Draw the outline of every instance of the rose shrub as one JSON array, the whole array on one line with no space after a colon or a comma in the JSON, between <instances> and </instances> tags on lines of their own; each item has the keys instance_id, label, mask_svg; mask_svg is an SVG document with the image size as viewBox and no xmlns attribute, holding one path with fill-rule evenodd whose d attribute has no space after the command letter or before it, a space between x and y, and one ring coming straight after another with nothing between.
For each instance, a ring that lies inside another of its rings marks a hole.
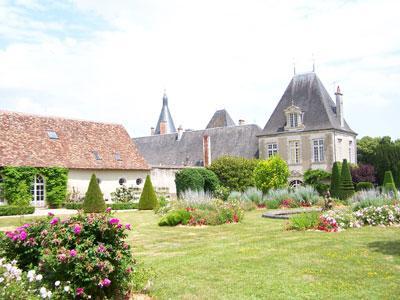
<instances>
[{"instance_id":1,"label":"rose shrub","mask_svg":"<svg viewBox=\"0 0 400 300\"><path fill-rule=\"evenodd\" d=\"M33 269L43 274L43 283L53 287L56 281L63 285L67 284L72 291L69 298L99 298L122 297L129 292L134 284L134 271L136 267L136 263L131 254L131 248L124 240L127 236L127 230L131 230L129 224L121 224L119 220L112 217L110 208L107 213L97 214L79 214L63 221L51 215L46 218L30 224L26 224L13 231L6 232L0 236L0 254L10 260L16 260L18 267L25 271Z\"/></svg>"}]
</instances>

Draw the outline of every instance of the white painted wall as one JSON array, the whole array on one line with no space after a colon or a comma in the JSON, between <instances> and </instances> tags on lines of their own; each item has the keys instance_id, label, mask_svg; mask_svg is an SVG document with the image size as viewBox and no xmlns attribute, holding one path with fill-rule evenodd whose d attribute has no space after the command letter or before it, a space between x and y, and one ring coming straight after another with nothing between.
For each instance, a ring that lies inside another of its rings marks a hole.
<instances>
[{"instance_id":1,"label":"white painted wall","mask_svg":"<svg viewBox=\"0 0 400 300\"><path fill-rule=\"evenodd\" d=\"M73 188L81 193L82 197L84 196L87 190L91 176L94 172L95 176L100 179L100 187L104 195L105 199L111 200L110 194L116 190L116 188L120 187L119 182L119 178L124 178L127 180L126 185L136 187L143 188L146 177L150 172L149 171L127 170L90 170L70 169L68 177L68 190L71 192ZM138 178L142 178L142 182L139 186L135 183Z\"/></svg>"},{"instance_id":2,"label":"white painted wall","mask_svg":"<svg viewBox=\"0 0 400 300\"><path fill-rule=\"evenodd\" d=\"M336 133L334 136L335 142L335 155L336 161L340 161L340 163L343 159L347 159L349 163L355 164L357 163L356 146L356 137L349 135L340 133ZM352 142L351 158L350 156L350 142Z\"/></svg>"},{"instance_id":3,"label":"white painted wall","mask_svg":"<svg viewBox=\"0 0 400 300\"><path fill-rule=\"evenodd\" d=\"M156 188L161 188L166 187L169 189L169 193L173 195L176 195L175 174L177 172L181 170L179 169L171 169L157 168L153 168L151 171L151 175L153 186Z\"/></svg>"}]
</instances>

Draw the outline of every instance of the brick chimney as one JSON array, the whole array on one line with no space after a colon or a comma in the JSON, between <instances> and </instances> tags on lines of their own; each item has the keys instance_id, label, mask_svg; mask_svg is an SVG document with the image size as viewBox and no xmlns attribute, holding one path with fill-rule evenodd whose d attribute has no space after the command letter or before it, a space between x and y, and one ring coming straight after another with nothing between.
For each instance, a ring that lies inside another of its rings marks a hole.
<instances>
[{"instance_id":1,"label":"brick chimney","mask_svg":"<svg viewBox=\"0 0 400 300\"><path fill-rule=\"evenodd\" d=\"M204 166L209 166L211 163L211 151L210 136L206 135L204 135L203 138L203 158Z\"/></svg>"},{"instance_id":2,"label":"brick chimney","mask_svg":"<svg viewBox=\"0 0 400 300\"><path fill-rule=\"evenodd\" d=\"M155 135L155 128L153 127L151 127L151 135Z\"/></svg>"},{"instance_id":3,"label":"brick chimney","mask_svg":"<svg viewBox=\"0 0 400 300\"><path fill-rule=\"evenodd\" d=\"M245 120L241 119L240 118L239 123L238 121L239 126L244 125L245 125Z\"/></svg>"},{"instance_id":4,"label":"brick chimney","mask_svg":"<svg viewBox=\"0 0 400 300\"><path fill-rule=\"evenodd\" d=\"M166 134L167 132L167 122L165 121L161 121L160 124L160 134Z\"/></svg>"},{"instance_id":5,"label":"brick chimney","mask_svg":"<svg viewBox=\"0 0 400 300\"><path fill-rule=\"evenodd\" d=\"M178 141L181 140L183 133L183 128L181 124L178 128L177 133L178 131L177 139Z\"/></svg>"},{"instance_id":6,"label":"brick chimney","mask_svg":"<svg viewBox=\"0 0 400 300\"><path fill-rule=\"evenodd\" d=\"M344 128L344 120L343 107L343 103L342 94L339 86L337 86L337 90L335 94L336 98L336 114L342 128L343 126Z\"/></svg>"}]
</instances>

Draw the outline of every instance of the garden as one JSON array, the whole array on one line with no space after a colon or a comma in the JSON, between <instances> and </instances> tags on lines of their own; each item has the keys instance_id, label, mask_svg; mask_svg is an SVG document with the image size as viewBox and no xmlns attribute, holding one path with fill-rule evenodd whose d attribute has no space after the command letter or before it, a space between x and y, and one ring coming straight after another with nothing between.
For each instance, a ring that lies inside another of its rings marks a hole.
<instances>
[{"instance_id":1,"label":"garden","mask_svg":"<svg viewBox=\"0 0 400 300\"><path fill-rule=\"evenodd\" d=\"M397 186L398 175L388 166L385 172L379 174L371 164L350 165L346 160L334 164L331 173L324 170L308 170L304 176L304 185L293 187L287 185L289 174L288 166L278 155L264 161L232 157L223 157L216 160L207 168L186 168L176 173L177 198L169 199L156 193L148 175L135 210L120 212L105 204L96 177L92 176L87 193L79 203L80 214L61 218L51 215L44 218L22 217L0 221L0 294L2 299L132 299L138 298L174 299L193 299L268 298L392 299L399 293L400 241L400 207ZM123 186L112 195L117 203L132 203L133 191ZM287 220L275 220L260 217L266 212L287 212Z\"/></svg>"}]
</instances>

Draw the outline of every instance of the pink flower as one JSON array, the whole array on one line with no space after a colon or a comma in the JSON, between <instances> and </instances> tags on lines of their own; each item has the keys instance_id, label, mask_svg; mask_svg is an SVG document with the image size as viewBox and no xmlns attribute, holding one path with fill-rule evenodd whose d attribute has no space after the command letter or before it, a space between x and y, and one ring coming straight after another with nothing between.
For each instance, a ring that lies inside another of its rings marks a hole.
<instances>
[{"instance_id":1,"label":"pink flower","mask_svg":"<svg viewBox=\"0 0 400 300\"><path fill-rule=\"evenodd\" d=\"M74 228L74 232L76 235L80 234L81 230L81 226L79 225L75 225Z\"/></svg>"},{"instance_id":2,"label":"pink flower","mask_svg":"<svg viewBox=\"0 0 400 300\"><path fill-rule=\"evenodd\" d=\"M20 236L19 234L19 238L22 242L23 241L27 238L27 235L26 231L21 231Z\"/></svg>"},{"instance_id":3,"label":"pink flower","mask_svg":"<svg viewBox=\"0 0 400 300\"><path fill-rule=\"evenodd\" d=\"M62 262L66 261L67 258L65 254L63 253L58 255L57 254L57 259Z\"/></svg>"},{"instance_id":4,"label":"pink flower","mask_svg":"<svg viewBox=\"0 0 400 300\"><path fill-rule=\"evenodd\" d=\"M118 224L119 223L119 219L115 218L113 218L109 220L109 222L111 225Z\"/></svg>"},{"instance_id":5,"label":"pink flower","mask_svg":"<svg viewBox=\"0 0 400 300\"><path fill-rule=\"evenodd\" d=\"M77 255L77 251L75 249L71 249L73 250L70 250L70 255L71 257L75 257Z\"/></svg>"},{"instance_id":6,"label":"pink flower","mask_svg":"<svg viewBox=\"0 0 400 300\"><path fill-rule=\"evenodd\" d=\"M84 292L84 288L77 288L76 291L76 296L81 296Z\"/></svg>"},{"instance_id":7,"label":"pink flower","mask_svg":"<svg viewBox=\"0 0 400 300\"><path fill-rule=\"evenodd\" d=\"M51 212L48 212L48 216L52 217L53 216L55 215Z\"/></svg>"},{"instance_id":8,"label":"pink flower","mask_svg":"<svg viewBox=\"0 0 400 300\"><path fill-rule=\"evenodd\" d=\"M106 210L107 213L110 213L112 209L111 207L107 207Z\"/></svg>"},{"instance_id":9,"label":"pink flower","mask_svg":"<svg viewBox=\"0 0 400 300\"><path fill-rule=\"evenodd\" d=\"M129 223L125 225L125 227L127 230L131 230L131 223L130 225Z\"/></svg>"},{"instance_id":10,"label":"pink flower","mask_svg":"<svg viewBox=\"0 0 400 300\"><path fill-rule=\"evenodd\" d=\"M101 287L106 287L110 286L111 282L112 281L107 278L106 278L102 280L99 285Z\"/></svg>"},{"instance_id":11,"label":"pink flower","mask_svg":"<svg viewBox=\"0 0 400 300\"><path fill-rule=\"evenodd\" d=\"M50 223L52 225L56 225L59 221L59 219L57 218L53 218Z\"/></svg>"},{"instance_id":12,"label":"pink flower","mask_svg":"<svg viewBox=\"0 0 400 300\"><path fill-rule=\"evenodd\" d=\"M117 227L118 229L122 228L122 224L118 224Z\"/></svg>"}]
</instances>

